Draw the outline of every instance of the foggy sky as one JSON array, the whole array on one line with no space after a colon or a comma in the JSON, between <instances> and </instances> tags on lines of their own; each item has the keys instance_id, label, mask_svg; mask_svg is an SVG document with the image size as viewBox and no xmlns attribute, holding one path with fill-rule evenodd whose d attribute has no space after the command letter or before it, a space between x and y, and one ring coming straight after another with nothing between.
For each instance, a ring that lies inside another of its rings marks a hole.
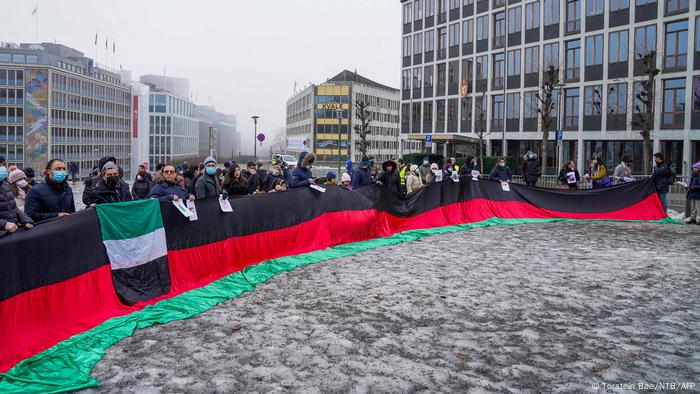
<instances>
[{"instance_id":1,"label":"foggy sky","mask_svg":"<svg viewBox=\"0 0 700 394\"><path fill-rule=\"evenodd\" d=\"M401 7L398 0L153 0L39 0L39 41L57 42L84 52L86 56L96 58L95 34L98 34L97 59L99 63L131 70L134 79L143 74L164 74L188 78L198 104L213 105L220 111L237 115L239 131L253 139L251 115L260 115L259 131L274 130L285 125L285 102L292 94L295 80L300 89L311 82L320 83L346 68L384 84L399 88L400 76ZM3 16L0 25L0 41L18 42L35 42L35 17L31 15L37 0L0 0ZM112 42L116 42L116 56L112 55ZM108 37L110 50L105 51L105 41Z\"/></svg>"}]
</instances>

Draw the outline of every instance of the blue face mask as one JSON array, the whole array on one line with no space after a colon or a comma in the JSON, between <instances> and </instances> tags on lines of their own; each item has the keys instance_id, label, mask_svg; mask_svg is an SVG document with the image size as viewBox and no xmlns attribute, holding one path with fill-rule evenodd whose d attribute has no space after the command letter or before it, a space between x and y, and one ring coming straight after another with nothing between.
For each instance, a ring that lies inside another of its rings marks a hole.
<instances>
[{"instance_id":1,"label":"blue face mask","mask_svg":"<svg viewBox=\"0 0 700 394\"><path fill-rule=\"evenodd\" d=\"M66 178L66 172L61 170L56 170L58 171L53 171L52 175L52 179L57 183L62 183Z\"/></svg>"},{"instance_id":2,"label":"blue face mask","mask_svg":"<svg viewBox=\"0 0 700 394\"><path fill-rule=\"evenodd\" d=\"M8 177L8 173L7 169L3 166L1 167L0 168L0 182L2 182Z\"/></svg>"},{"instance_id":3,"label":"blue face mask","mask_svg":"<svg viewBox=\"0 0 700 394\"><path fill-rule=\"evenodd\" d=\"M207 167L206 169L206 173L211 176L215 174L216 172L216 168L214 167Z\"/></svg>"}]
</instances>

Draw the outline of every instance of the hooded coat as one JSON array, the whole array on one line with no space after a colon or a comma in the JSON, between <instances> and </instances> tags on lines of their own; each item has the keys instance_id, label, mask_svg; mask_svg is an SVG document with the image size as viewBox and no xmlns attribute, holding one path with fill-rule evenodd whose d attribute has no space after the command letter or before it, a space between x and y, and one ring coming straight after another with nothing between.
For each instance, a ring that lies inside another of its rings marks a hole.
<instances>
[{"instance_id":1,"label":"hooded coat","mask_svg":"<svg viewBox=\"0 0 700 394\"><path fill-rule=\"evenodd\" d=\"M533 183L537 182L541 175L541 167L536 154L531 155L525 155L523 158L524 160L522 168L523 177L526 183Z\"/></svg>"},{"instance_id":2,"label":"hooded coat","mask_svg":"<svg viewBox=\"0 0 700 394\"><path fill-rule=\"evenodd\" d=\"M26 214L17 207L14 196L9 185L5 180L0 183L0 236L4 235L7 222L12 222L19 226L23 224L33 224L33 220Z\"/></svg>"},{"instance_id":3,"label":"hooded coat","mask_svg":"<svg viewBox=\"0 0 700 394\"><path fill-rule=\"evenodd\" d=\"M296 168L292 172L291 179L290 188L300 188L309 186L311 183L310 179L313 178L312 173L310 169L311 164L315 159L315 154L311 152L302 152L300 155L299 161Z\"/></svg>"},{"instance_id":4,"label":"hooded coat","mask_svg":"<svg viewBox=\"0 0 700 394\"><path fill-rule=\"evenodd\" d=\"M382 163L382 168L383 172L378 176L377 180L381 182L386 187L398 194L401 193L401 183L400 176L397 170L397 164L393 161L389 160ZM392 167L390 171L388 169L390 165Z\"/></svg>"}]
</instances>

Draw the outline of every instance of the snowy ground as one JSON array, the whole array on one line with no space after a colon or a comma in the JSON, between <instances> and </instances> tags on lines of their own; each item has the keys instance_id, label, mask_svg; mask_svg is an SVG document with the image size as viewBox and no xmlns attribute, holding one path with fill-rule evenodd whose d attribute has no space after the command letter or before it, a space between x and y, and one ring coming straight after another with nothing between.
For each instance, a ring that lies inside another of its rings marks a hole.
<instances>
[{"instance_id":1,"label":"snowy ground","mask_svg":"<svg viewBox=\"0 0 700 394\"><path fill-rule=\"evenodd\" d=\"M382 248L280 274L249 293L218 306L192 319L146 329L110 348L92 373L103 383L102 392L397 392L427 391L442 392L492 391L509 392L595 392L594 384L700 382L700 272L698 257L699 226L636 224L570 224L560 223L487 228L431 237L411 243Z\"/></svg>"}]
</instances>

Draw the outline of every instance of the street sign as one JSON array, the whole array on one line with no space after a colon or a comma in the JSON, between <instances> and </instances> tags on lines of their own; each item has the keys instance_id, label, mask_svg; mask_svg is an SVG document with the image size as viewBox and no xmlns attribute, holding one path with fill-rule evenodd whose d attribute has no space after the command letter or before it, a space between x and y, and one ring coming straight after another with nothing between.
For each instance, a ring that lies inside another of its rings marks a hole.
<instances>
[{"instance_id":1,"label":"street sign","mask_svg":"<svg viewBox=\"0 0 700 394\"><path fill-rule=\"evenodd\" d=\"M562 141L563 139L563 130L556 130L556 140L558 141Z\"/></svg>"},{"instance_id":2,"label":"street sign","mask_svg":"<svg viewBox=\"0 0 700 394\"><path fill-rule=\"evenodd\" d=\"M265 139L265 135L263 133L259 133L257 136L257 140L262 143Z\"/></svg>"},{"instance_id":3,"label":"street sign","mask_svg":"<svg viewBox=\"0 0 700 394\"><path fill-rule=\"evenodd\" d=\"M432 142L432 135L426 135L425 140L425 142L430 143Z\"/></svg>"}]
</instances>

